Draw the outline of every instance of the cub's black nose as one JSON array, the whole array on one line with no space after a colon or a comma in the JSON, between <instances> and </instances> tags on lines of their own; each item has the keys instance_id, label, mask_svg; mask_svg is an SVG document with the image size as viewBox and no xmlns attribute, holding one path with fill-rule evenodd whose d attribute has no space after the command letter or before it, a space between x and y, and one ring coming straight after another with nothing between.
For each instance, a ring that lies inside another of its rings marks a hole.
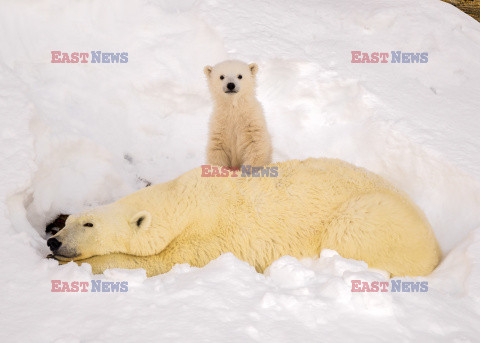
<instances>
[{"instance_id":1,"label":"cub's black nose","mask_svg":"<svg viewBox=\"0 0 480 343\"><path fill-rule=\"evenodd\" d=\"M229 90L233 90L235 88L235 84L233 83L229 83L228 82L227 87Z\"/></svg>"},{"instance_id":2,"label":"cub's black nose","mask_svg":"<svg viewBox=\"0 0 480 343\"><path fill-rule=\"evenodd\" d=\"M51 238L47 240L47 245L50 249L53 253L54 252L59 249L62 244L62 243L55 238Z\"/></svg>"}]
</instances>

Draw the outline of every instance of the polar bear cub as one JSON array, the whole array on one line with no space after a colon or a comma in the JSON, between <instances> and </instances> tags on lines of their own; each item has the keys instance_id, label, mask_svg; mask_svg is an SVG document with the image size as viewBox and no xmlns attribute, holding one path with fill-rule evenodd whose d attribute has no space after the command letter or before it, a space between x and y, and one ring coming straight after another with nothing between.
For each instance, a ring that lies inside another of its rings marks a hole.
<instances>
[{"instance_id":1,"label":"polar bear cub","mask_svg":"<svg viewBox=\"0 0 480 343\"><path fill-rule=\"evenodd\" d=\"M234 60L228 60L213 66L206 66L203 71L207 77L210 91L214 104L214 108L210 123L209 134L209 139L207 147L207 164L236 168L240 168L242 165L256 167L260 167L271 163L272 147L271 140L261 106L255 95L255 80L258 67L255 63L249 64Z\"/></svg>"}]
</instances>

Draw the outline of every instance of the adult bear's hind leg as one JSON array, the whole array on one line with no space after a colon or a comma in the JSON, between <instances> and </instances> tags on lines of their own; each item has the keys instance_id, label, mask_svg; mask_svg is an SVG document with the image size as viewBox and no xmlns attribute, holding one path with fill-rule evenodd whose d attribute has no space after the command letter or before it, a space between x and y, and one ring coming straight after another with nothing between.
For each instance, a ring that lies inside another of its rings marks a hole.
<instances>
[{"instance_id":1,"label":"adult bear's hind leg","mask_svg":"<svg viewBox=\"0 0 480 343\"><path fill-rule=\"evenodd\" d=\"M399 194L386 192L379 192L360 195L337 208L337 214L330 223L327 228L322 241L322 248L337 250L342 257L366 261L370 267L387 270L394 276L417 276L430 274L439 262L441 253L432 229L422 212L406 198Z\"/></svg>"}]
</instances>

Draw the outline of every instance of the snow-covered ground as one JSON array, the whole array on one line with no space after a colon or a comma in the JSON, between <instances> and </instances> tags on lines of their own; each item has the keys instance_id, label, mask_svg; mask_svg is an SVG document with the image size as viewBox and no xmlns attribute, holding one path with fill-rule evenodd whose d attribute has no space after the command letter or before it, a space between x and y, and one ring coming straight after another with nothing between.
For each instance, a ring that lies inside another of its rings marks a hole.
<instances>
[{"instance_id":1,"label":"snow-covered ground","mask_svg":"<svg viewBox=\"0 0 480 343\"><path fill-rule=\"evenodd\" d=\"M475 342L480 336L480 24L453 7L438 0L381 0L215 1L10 1L0 3L0 276L0 342L102 342L106 341L243 342L319 342L378 341ZM87 265L60 265L47 259L44 225L60 213L71 213L114 200L144 186L141 178L155 183L167 181L203 163L211 104L202 67L230 58L259 63L258 91L273 139L275 160L324 156L341 158L377 172L408 193L422 208L432 224L444 253L444 261L431 276L403 281L429 281L427 293L351 293L351 279L386 280L383 272L369 269L363 262L344 259L332 251L324 251L319 259L300 261L287 256L275 262L265 274L257 274L253 268L228 253L201 269L180 265L167 274L147 279L141 270L111 270L100 276L92 276ZM51 279L64 281L115 280L129 281L128 293L51 293ZM67 52L128 52L128 64L50 64L52 49ZM351 64L351 50L370 52L428 52L428 64Z\"/></svg>"}]
</instances>

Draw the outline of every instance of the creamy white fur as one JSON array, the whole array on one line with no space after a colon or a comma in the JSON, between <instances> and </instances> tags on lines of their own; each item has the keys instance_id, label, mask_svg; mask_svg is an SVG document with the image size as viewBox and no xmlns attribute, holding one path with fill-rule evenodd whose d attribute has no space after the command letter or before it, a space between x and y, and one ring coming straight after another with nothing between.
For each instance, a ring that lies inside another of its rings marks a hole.
<instances>
[{"instance_id":1,"label":"creamy white fur","mask_svg":"<svg viewBox=\"0 0 480 343\"><path fill-rule=\"evenodd\" d=\"M201 168L195 169L170 182L145 188L113 203L69 218L65 228L55 236L62 243L57 258L64 261L73 260L90 263L95 273L99 273L108 268L146 268L148 275L164 273L178 263L188 263L194 266L203 266L223 253L230 252L254 266L260 272L281 256L290 255L298 258L318 256L322 249L337 250L343 257L366 261L370 266L386 270L395 276L408 275L412 276L429 274L440 261L440 251L431 227L421 211L404 195L377 175L342 161L333 159L309 159L304 161L295 160L269 165L278 168L278 177L229 177L223 178L201 177ZM86 222L92 223L93 227L83 227Z\"/></svg>"},{"instance_id":2,"label":"creamy white fur","mask_svg":"<svg viewBox=\"0 0 480 343\"><path fill-rule=\"evenodd\" d=\"M207 65L204 70L214 104L214 108L210 121L209 141L207 147L207 164L238 168L242 165L258 167L271 163L272 147L271 142L261 105L255 95L255 77L259 67L253 63L249 65L239 61L226 61L212 67ZM227 93L227 86L230 82L234 84L236 93Z\"/></svg>"}]
</instances>

